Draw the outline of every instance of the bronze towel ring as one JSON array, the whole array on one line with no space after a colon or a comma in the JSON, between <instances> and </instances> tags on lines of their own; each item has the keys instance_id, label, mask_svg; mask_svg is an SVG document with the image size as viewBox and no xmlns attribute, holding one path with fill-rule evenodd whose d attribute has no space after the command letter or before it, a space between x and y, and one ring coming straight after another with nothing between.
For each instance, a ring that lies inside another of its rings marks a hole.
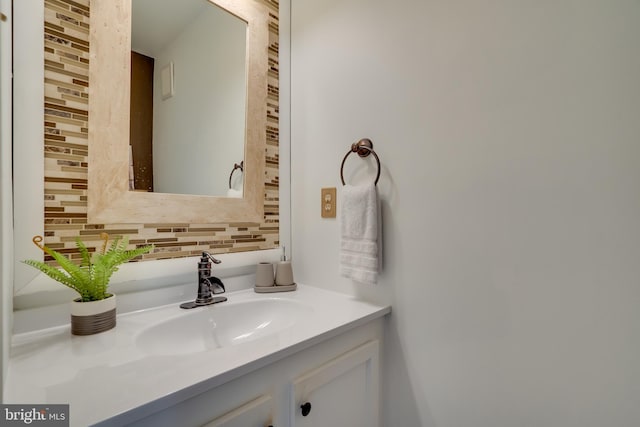
<instances>
[{"instance_id":1,"label":"bronze towel ring","mask_svg":"<svg viewBox=\"0 0 640 427\"><path fill-rule=\"evenodd\" d=\"M343 158L342 163L340 169L340 175L342 184L345 185L343 174L343 170L345 162L347 158L351 153L356 152L360 157L364 158L370 155L368 154L373 154L376 160L378 169L377 174L374 185L377 185L380 175L381 167L379 158L373 148L373 144L371 140L364 138L355 143L352 144L350 149Z\"/></svg>"},{"instance_id":2,"label":"bronze towel ring","mask_svg":"<svg viewBox=\"0 0 640 427\"><path fill-rule=\"evenodd\" d=\"M241 172L243 172L243 161L241 161L240 164L235 163L233 168L230 174L229 179L229 189L233 188L232 187L231 185L232 177L234 173L237 169L240 169Z\"/></svg>"}]
</instances>

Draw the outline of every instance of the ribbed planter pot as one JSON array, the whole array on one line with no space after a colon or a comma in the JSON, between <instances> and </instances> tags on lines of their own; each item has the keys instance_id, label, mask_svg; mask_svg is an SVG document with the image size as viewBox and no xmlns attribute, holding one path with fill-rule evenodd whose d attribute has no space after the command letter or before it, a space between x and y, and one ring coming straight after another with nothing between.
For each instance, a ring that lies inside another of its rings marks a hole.
<instances>
[{"instance_id":1,"label":"ribbed planter pot","mask_svg":"<svg viewBox=\"0 0 640 427\"><path fill-rule=\"evenodd\" d=\"M109 330L115 327L116 323L116 297L113 293L112 295L102 300L97 301L83 302L79 299L72 301L70 309L71 315L71 333L74 335L90 335Z\"/></svg>"}]
</instances>

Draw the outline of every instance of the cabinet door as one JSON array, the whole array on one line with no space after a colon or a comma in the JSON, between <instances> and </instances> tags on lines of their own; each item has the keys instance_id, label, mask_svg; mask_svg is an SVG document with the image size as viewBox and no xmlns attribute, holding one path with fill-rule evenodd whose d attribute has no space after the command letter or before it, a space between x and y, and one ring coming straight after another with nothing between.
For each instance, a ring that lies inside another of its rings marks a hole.
<instances>
[{"instance_id":1,"label":"cabinet door","mask_svg":"<svg viewBox=\"0 0 640 427\"><path fill-rule=\"evenodd\" d=\"M292 427L372 427L379 426L379 398L378 373L379 345L378 340L372 340L332 360L295 380L291 386L292 405L291 423Z\"/></svg>"},{"instance_id":2,"label":"cabinet door","mask_svg":"<svg viewBox=\"0 0 640 427\"><path fill-rule=\"evenodd\" d=\"M268 427L272 426L272 409L273 403L270 395L265 395L241 406L216 419L211 421L202 427Z\"/></svg>"}]
</instances>

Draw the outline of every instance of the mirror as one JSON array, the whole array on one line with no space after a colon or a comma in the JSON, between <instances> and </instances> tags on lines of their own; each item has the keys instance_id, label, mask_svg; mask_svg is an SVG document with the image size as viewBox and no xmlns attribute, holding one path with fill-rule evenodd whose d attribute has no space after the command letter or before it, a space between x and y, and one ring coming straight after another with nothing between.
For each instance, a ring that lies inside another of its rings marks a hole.
<instances>
[{"instance_id":1,"label":"mirror","mask_svg":"<svg viewBox=\"0 0 640 427\"><path fill-rule=\"evenodd\" d=\"M265 6L256 1L218 0L212 2L246 23L246 111L243 168L244 191L242 198L237 198L152 192L129 192L129 147L131 50L131 0L92 1L90 32L89 142L88 201L88 221L92 223L126 224L131 223L194 223L259 222L264 217L264 181L267 109L267 78L268 12ZM228 176L234 164L230 164L225 172Z\"/></svg>"},{"instance_id":2,"label":"mirror","mask_svg":"<svg viewBox=\"0 0 640 427\"><path fill-rule=\"evenodd\" d=\"M207 0L132 0L130 145L131 149L130 190L168 193L236 197L242 195L242 173L233 173L233 182L228 182L234 165L243 161L246 117L246 43L247 23L234 15Z\"/></svg>"}]
</instances>

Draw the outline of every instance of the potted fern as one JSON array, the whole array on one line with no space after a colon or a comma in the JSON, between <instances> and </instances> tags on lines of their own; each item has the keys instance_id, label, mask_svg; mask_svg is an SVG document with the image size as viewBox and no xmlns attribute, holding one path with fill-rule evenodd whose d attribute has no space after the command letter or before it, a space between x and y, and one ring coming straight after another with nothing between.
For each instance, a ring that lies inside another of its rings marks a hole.
<instances>
[{"instance_id":1,"label":"potted fern","mask_svg":"<svg viewBox=\"0 0 640 427\"><path fill-rule=\"evenodd\" d=\"M61 268L57 268L42 261L32 260L25 260L24 263L36 268L53 279L79 293L80 297L71 302L71 333L75 335L90 335L112 329L116 323L116 299L114 294L108 292L109 281L120 265L151 250L154 246L145 246L127 251L128 237L118 237L108 244L109 236L106 232L99 236L104 240L101 250L91 254L89 250L79 237L76 238L76 245L81 255L81 261L79 265L73 262L64 255L41 244L43 239L40 235L33 238L33 243L46 253L53 257Z\"/></svg>"}]
</instances>

